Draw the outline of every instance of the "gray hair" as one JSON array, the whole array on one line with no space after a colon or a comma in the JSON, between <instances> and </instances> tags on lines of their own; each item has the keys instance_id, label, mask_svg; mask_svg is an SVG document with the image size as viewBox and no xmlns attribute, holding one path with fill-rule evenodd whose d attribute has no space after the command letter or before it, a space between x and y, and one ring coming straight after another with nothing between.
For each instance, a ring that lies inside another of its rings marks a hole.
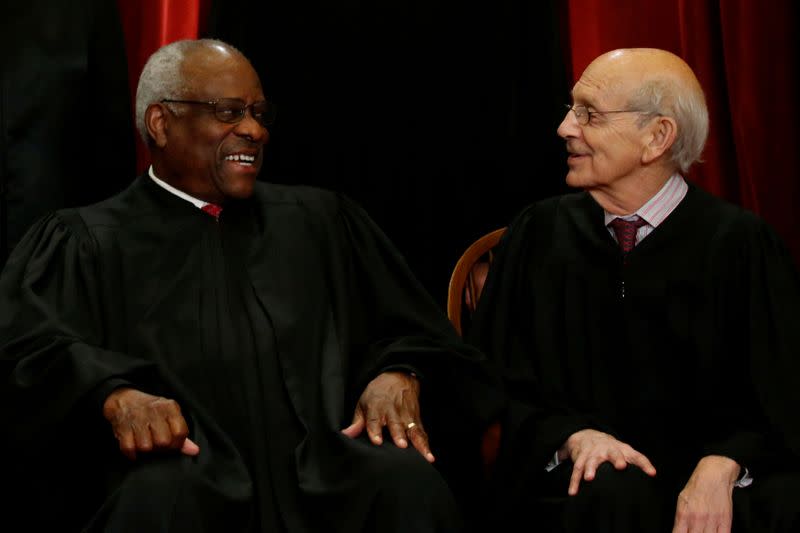
<instances>
[{"instance_id":1,"label":"gray hair","mask_svg":"<svg viewBox=\"0 0 800 533\"><path fill-rule=\"evenodd\" d=\"M709 127L709 117L704 95L700 87L688 87L674 78L661 77L646 81L632 95L629 103L630 107L643 110L646 114L639 122L640 127L655 115L671 116L677 122L677 132L675 141L670 150L670 159L685 175L693 163L699 161L708 135Z\"/></svg>"},{"instance_id":2,"label":"gray hair","mask_svg":"<svg viewBox=\"0 0 800 533\"><path fill-rule=\"evenodd\" d=\"M236 48L224 42L213 39L199 39L197 40L182 40L173 42L162 47L152 54L144 66L139 79L136 95L135 112L136 127L145 144L149 145L151 141L145 122L145 112L151 104L159 102L164 99L180 99L185 96L189 89L190 82L183 73L182 66L189 53L199 49L214 46L220 46L239 55L245 57Z\"/></svg>"}]
</instances>

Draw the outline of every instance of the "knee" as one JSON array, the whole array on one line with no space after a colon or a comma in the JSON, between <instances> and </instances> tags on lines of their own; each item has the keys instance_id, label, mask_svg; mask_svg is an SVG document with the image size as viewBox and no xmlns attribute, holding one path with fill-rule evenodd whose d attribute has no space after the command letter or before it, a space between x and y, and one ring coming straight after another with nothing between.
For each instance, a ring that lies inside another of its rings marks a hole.
<instances>
[{"instance_id":1,"label":"knee","mask_svg":"<svg viewBox=\"0 0 800 533\"><path fill-rule=\"evenodd\" d=\"M616 470L610 463L604 463L597 470L594 480L588 482L582 480L578 494L571 499L573 505L588 508L599 511L606 509L618 512L649 507L660 500L658 493L656 480L650 477L637 467L630 465L623 470Z\"/></svg>"},{"instance_id":2,"label":"knee","mask_svg":"<svg viewBox=\"0 0 800 533\"><path fill-rule=\"evenodd\" d=\"M382 462L378 479L380 487L380 492L393 498L407 500L411 499L425 501L450 497L450 491L442 476L434 466L426 461L416 450L411 448L405 449L395 448L392 453L388 453Z\"/></svg>"},{"instance_id":3,"label":"knee","mask_svg":"<svg viewBox=\"0 0 800 533\"><path fill-rule=\"evenodd\" d=\"M372 505L370 522L374 525L365 529L369 531L392 532L411 531L425 533L454 532L462 530L463 525L461 515L454 497L447 484L439 472L414 449L397 449L385 457L378 476L378 488Z\"/></svg>"},{"instance_id":4,"label":"knee","mask_svg":"<svg viewBox=\"0 0 800 533\"><path fill-rule=\"evenodd\" d=\"M100 518L106 529L116 531L142 531L165 532L180 529L180 524L191 524L188 530L202 532L219 531L218 527L238 521L248 521L250 516L250 484L248 480L240 486L219 483L219 478L188 456L173 456L149 458L139 462L126 475L107 501Z\"/></svg>"}]
</instances>

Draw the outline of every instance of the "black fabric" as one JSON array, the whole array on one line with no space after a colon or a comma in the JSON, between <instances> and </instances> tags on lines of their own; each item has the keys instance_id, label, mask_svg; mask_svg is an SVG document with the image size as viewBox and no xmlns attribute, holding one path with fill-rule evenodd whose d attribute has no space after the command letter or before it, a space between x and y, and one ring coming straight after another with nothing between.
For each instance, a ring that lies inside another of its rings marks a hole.
<instances>
[{"instance_id":1,"label":"black fabric","mask_svg":"<svg viewBox=\"0 0 800 533\"><path fill-rule=\"evenodd\" d=\"M123 35L115 1L79 0L68 2L53 0L27 0L6 3L0 25L0 40L4 50L0 80L0 269L10 251L33 222L53 210L96 202L123 189L135 176L134 137Z\"/></svg>"},{"instance_id":2,"label":"black fabric","mask_svg":"<svg viewBox=\"0 0 800 533\"><path fill-rule=\"evenodd\" d=\"M227 203L218 221L143 177L118 196L92 207L60 211L36 224L13 253L0 280L0 408L4 442L17 461L15 467L28 487L18 497L48 510L53 499L66 502L38 518L57 521L59 530L74 530L93 516L102 522L120 516L109 509L122 490L127 496L121 502L136 502L130 483L153 478L122 458L96 403L98 390L122 380L149 392L177 399L190 424L191 436L201 448L185 487L201 484L207 490L195 501L198 512L231 505L251 509L250 531L329 531L360 532L377 499L398 476L378 481L380 470L397 461L421 461L415 468L396 469L431 478L433 470L414 449L398 452L388 443L381 447L342 436L338 431L349 424L357 398L370 379L383 369L402 365L420 370L423 380L423 413L442 471L456 471L476 457L479 432L503 405L497 385L486 371L483 355L460 342L446 319L408 270L402 258L360 208L341 196L313 189L258 184L254 199ZM59 454L46 453L55 437ZM207 500L218 495L234 502ZM430 523L429 531L447 531ZM168 483L163 493L176 492Z\"/></svg>"},{"instance_id":3,"label":"black fabric","mask_svg":"<svg viewBox=\"0 0 800 533\"><path fill-rule=\"evenodd\" d=\"M677 503L677 495L687 480L667 480L657 476L653 478L646 475L639 468L631 466L618 472L609 462L598 467L596 478L591 482L583 482L577 495L571 497L567 494L572 468L571 462L567 461L536 482L517 487L509 500L498 502L500 511L494 514L493 531L525 530L546 532L583 533L607 532L622 533L667 533L672 531ZM760 477L751 487L733 489L733 533L788 533L796 531L800 522L800 508L797 504L800 484L800 473L795 471L768 474ZM530 529L520 529L516 524L531 522Z\"/></svg>"},{"instance_id":4,"label":"black fabric","mask_svg":"<svg viewBox=\"0 0 800 533\"><path fill-rule=\"evenodd\" d=\"M587 193L570 194L534 204L519 214L502 240L468 337L503 366L508 390L516 403L503 430L503 446L498 466L498 479L544 475L544 466L572 432L589 427L609 432L649 457L664 482L673 485L687 478L700 458L713 453L730 457L750 469L756 480L778 470L800 455L800 428L796 415L800 402L797 384L800 332L795 324L800 312L800 285L795 267L775 233L755 215L725 203L690 185L688 194L671 215L627 255L627 262L603 223L603 211Z\"/></svg>"},{"instance_id":5,"label":"black fabric","mask_svg":"<svg viewBox=\"0 0 800 533\"><path fill-rule=\"evenodd\" d=\"M570 73L561 41L561 11L566 3L557 1L500 0L489 2L454 0L394 0L375 3L321 0L228 0L212 2L208 34L236 45L252 60L267 93L279 108L262 174L266 180L313 185L349 194L365 208L407 258L412 270L443 308L451 269L464 249L489 228L502 226L532 198L543 198L564 190L563 182L536 178L560 174L564 166L563 143L553 134L563 116L563 103L569 99Z\"/></svg>"}]
</instances>

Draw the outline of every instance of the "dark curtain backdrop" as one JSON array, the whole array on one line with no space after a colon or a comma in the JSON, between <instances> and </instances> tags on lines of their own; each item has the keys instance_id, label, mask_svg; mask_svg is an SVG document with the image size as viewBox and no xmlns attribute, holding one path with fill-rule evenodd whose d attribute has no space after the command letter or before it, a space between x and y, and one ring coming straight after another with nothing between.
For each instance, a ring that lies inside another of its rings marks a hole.
<instances>
[{"instance_id":1,"label":"dark curtain backdrop","mask_svg":"<svg viewBox=\"0 0 800 533\"><path fill-rule=\"evenodd\" d=\"M506 224L515 211L531 200L563 191L563 149L555 134L569 80L560 46L558 2L431 0L390 0L379 2L312 0L231 0L212 2L208 33L236 45L252 60L263 81L266 93L278 104L278 115L262 177L271 181L308 184L344 192L362 204L403 253L427 289L443 306L452 266L470 242L488 230Z\"/></svg>"},{"instance_id":2,"label":"dark curtain backdrop","mask_svg":"<svg viewBox=\"0 0 800 533\"><path fill-rule=\"evenodd\" d=\"M798 3L792 0L761 2L754 0L676 0L645 2L638 0L569 0L569 31L574 71L576 78L594 57L613 48L638 46L664 48L681 56L692 66L705 90L711 117L710 138L703 157L705 162L692 170L690 178L710 192L757 212L774 226L788 244L796 260L800 260L800 211L796 207L800 200L800 128L800 108L794 104L800 92L800 57L798 53Z\"/></svg>"},{"instance_id":3,"label":"dark curtain backdrop","mask_svg":"<svg viewBox=\"0 0 800 533\"><path fill-rule=\"evenodd\" d=\"M134 176L134 156L131 113L128 100L125 51L120 20L114 4L104 0L27 0L5 3L0 18L0 44L3 50L0 73L0 268L10 250L34 221L54 209L90 203L106 197L123 188Z\"/></svg>"}]
</instances>

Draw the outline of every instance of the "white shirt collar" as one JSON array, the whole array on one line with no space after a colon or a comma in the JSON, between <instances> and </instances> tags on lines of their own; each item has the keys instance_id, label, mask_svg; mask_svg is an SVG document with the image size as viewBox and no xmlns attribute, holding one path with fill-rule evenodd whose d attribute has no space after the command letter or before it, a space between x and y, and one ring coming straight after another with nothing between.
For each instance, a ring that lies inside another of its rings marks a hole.
<instances>
[{"instance_id":1,"label":"white shirt collar","mask_svg":"<svg viewBox=\"0 0 800 533\"><path fill-rule=\"evenodd\" d=\"M606 226L616 218L630 219L637 215L646 221L648 225L654 228L661 224L683 199L686 195L688 191L688 186L683 178L680 174L676 173L669 178L658 192L641 207L636 212L623 216L612 214L604 210L604 222Z\"/></svg>"},{"instance_id":2,"label":"white shirt collar","mask_svg":"<svg viewBox=\"0 0 800 533\"><path fill-rule=\"evenodd\" d=\"M152 165L149 166L148 173L151 179L160 186L171 193L191 203L201 209L209 203L196 198L174 187L158 178L155 174Z\"/></svg>"}]
</instances>

